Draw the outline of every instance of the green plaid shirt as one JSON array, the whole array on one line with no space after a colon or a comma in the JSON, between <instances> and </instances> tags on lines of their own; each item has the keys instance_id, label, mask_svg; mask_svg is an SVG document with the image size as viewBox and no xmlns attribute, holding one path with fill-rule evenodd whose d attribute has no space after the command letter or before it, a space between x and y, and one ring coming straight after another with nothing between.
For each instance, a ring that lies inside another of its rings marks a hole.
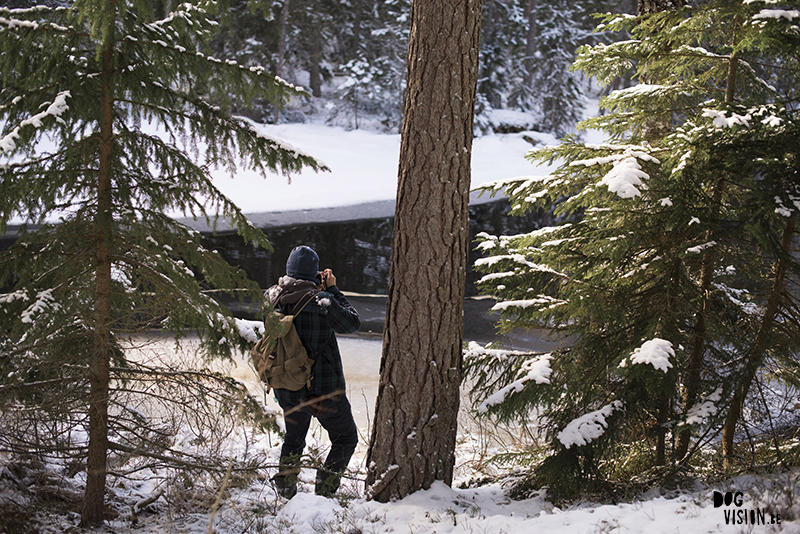
<instances>
[{"instance_id":1,"label":"green plaid shirt","mask_svg":"<svg viewBox=\"0 0 800 534\"><path fill-rule=\"evenodd\" d=\"M360 319L357 312L337 287L333 286L321 292L295 317L294 324L298 334L310 357L315 359L310 392L306 386L296 392L283 389L274 389L274 395L280 403L298 404L308 397L324 395L338 391L344 391L346 386L336 334L355 333L360 327ZM282 313L291 313L293 305L283 306Z\"/></svg>"}]
</instances>

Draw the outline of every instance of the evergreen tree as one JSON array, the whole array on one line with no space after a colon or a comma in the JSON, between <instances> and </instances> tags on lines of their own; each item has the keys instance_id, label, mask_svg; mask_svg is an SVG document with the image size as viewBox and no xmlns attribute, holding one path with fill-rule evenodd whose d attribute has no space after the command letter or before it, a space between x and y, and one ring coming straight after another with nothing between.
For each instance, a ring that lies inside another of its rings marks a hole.
<instances>
[{"instance_id":1,"label":"evergreen tree","mask_svg":"<svg viewBox=\"0 0 800 534\"><path fill-rule=\"evenodd\" d=\"M478 90L478 121L481 129L486 130L491 126L488 116L480 116L493 109L516 109L529 112L534 116L537 129L562 136L569 132L582 115L585 105L586 82L579 73L569 70L580 45L604 41L606 37L601 33L592 34L593 22L590 14L596 11L611 9L616 12L632 9L630 2L612 4L604 0L579 2L540 2L536 0L492 0L483 4L481 67Z\"/></svg>"},{"instance_id":2,"label":"evergreen tree","mask_svg":"<svg viewBox=\"0 0 800 534\"><path fill-rule=\"evenodd\" d=\"M480 284L499 300L495 308L502 313L501 332L521 327L545 328L569 341L568 347L544 354L505 352L473 346L468 357L469 374L475 378L480 411L506 418L527 418L537 409L554 453L539 466L537 483L549 485L556 498L575 495L585 481L602 481L636 472L615 473L616 458L638 455L637 470L673 462L688 463L706 436L719 434L724 417L736 424L751 384L772 369L785 384L798 384L796 285L800 268L791 248L800 201L800 119L796 87L800 73L796 25L800 12L766 2L716 3L637 17L609 15L600 29L631 31L632 40L582 48L576 67L606 83L634 68L640 85L612 93L601 102L610 113L582 124L608 133L608 142L594 146L569 139L561 145L531 152L531 161L564 160L553 175L498 182L486 190L510 195L515 214L539 207L553 207L564 223L519 236L482 236L481 248L488 254L477 266L487 272ZM733 451L727 445L723 451L730 461Z\"/></svg>"},{"instance_id":3,"label":"evergreen tree","mask_svg":"<svg viewBox=\"0 0 800 534\"><path fill-rule=\"evenodd\" d=\"M246 240L269 249L269 242L212 183L209 170L220 166L233 172L238 164L262 171L294 172L307 165L320 170L320 163L262 134L252 122L228 113L233 95L248 101L262 97L279 103L299 91L268 74L263 68L220 60L207 54L206 43L217 27L209 12L217 3L182 4L163 19L156 18L149 1L78 0L69 8L0 9L2 156L0 195L0 231L5 232L11 220L24 220L16 244L0 255L2 382L3 449L15 452L56 453L86 459L87 474L82 524L101 523L109 450L156 452L170 436L128 408L127 395L148 390L144 381L169 380L181 374L147 368L127 357L121 333L157 327L179 334L196 330L207 356L228 356L246 344L243 333L255 341L254 332L211 297L209 290L243 288L256 303L262 299L259 288L215 253L202 247L197 233L168 215L181 212L207 218L226 217ZM178 398L179 389L198 389L198 403L218 401L224 406L237 399L252 410L258 406L236 382L207 372L171 382L178 389L163 397ZM82 427L89 440L79 439ZM38 419L28 417L49 410Z\"/></svg>"},{"instance_id":4,"label":"evergreen tree","mask_svg":"<svg viewBox=\"0 0 800 534\"><path fill-rule=\"evenodd\" d=\"M395 132L401 120L403 95L405 87L405 53L407 49L410 4L407 0L379 1L355 0L344 2L325 0L298 0L276 1L264 9L253 10L246 0L234 0L227 27L215 40L214 47L219 58L235 60L247 65L256 64L266 65L290 82L307 84L314 98L293 102L291 108L283 111L284 121L301 123L310 115L324 115L331 124L359 128L359 117L380 124L380 128ZM270 102L261 100L241 112L258 120L276 120L280 115ZM337 77L335 91L323 92L323 82L332 80ZM324 97L325 108L317 97Z\"/></svg>"},{"instance_id":5,"label":"evergreen tree","mask_svg":"<svg viewBox=\"0 0 800 534\"><path fill-rule=\"evenodd\" d=\"M280 27L282 7L290 3L273 3L261 9L253 9L249 0L231 0L228 15L220 31L216 32L210 46L214 56L224 60L229 59L246 66L262 66L275 74L279 72L279 64L284 67L287 62L278 58L279 41L282 34ZM259 122L264 122L279 114L277 103L264 99L255 99L245 108L241 107L242 102L235 102L233 111L247 116ZM281 73L283 78L288 78L284 69Z\"/></svg>"},{"instance_id":6,"label":"evergreen tree","mask_svg":"<svg viewBox=\"0 0 800 534\"><path fill-rule=\"evenodd\" d=\"M325 96L325 109L316 98L294 103L283 115L286 121L303 121L310 115L325 114L329 123L356 128L370 120L370 126L395 132L401 121L403 96L405 92L405 52L407 48L410 5L408 0L351 0L344 2L325 0L275 0L266 9L253 11L245 0L233 0L229 28L221 34L216 44L218 57L266 65L290 82L307 84L315 97ZM581 115L584 105L585 80L567 67L574 61L577 46L604 38L601 34L591 35L592 21L589 14L599 9L625 10L635 8L631 1L609 5L608 0L597 0L574 3L527 0L491 0L482 3L482 37L478 91L477 130L487 132L493 127L490 110L511 108L531 112L539 129L564 135ZM241 112L258 120L276 120L277 109L263 101ZM335 80L336 92L323 95L322 80Z\"/></svg>"}]
</instances>

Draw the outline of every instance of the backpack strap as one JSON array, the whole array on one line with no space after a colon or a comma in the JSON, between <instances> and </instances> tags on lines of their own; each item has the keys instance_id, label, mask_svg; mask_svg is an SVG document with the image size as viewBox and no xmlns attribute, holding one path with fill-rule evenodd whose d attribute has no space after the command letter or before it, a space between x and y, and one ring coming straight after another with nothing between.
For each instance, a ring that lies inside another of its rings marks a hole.
<instances>
[{"instance_id":1,"label":"backpack strap","mask_svg":"<svg viewBox=\"0 0 800 534\"><path fill-rule=\"evenodd\" d=\"M295 305L290 315L295 316L299 314L313 299L320 291L316 290L312 290L303 297ZM331 335L322 346L317 353L312 357L309 353L309 358L316 361L316 360L322 353L330 342L333 335ZM303 299L307 297L307 301L303 302Z\"/></svg>"},{"instance_id":2,"label":"backpack strap","mask_svg":"<svg viewBox=\"0 0 800 534\"><path fill-rule=\"evenodd\" d=\"M299 314L313 299L319 291L310 291L296 303L290 314L290 315L295 316ZM303 299L307 297L304 303Z\"/></svg>"}]
</instances>

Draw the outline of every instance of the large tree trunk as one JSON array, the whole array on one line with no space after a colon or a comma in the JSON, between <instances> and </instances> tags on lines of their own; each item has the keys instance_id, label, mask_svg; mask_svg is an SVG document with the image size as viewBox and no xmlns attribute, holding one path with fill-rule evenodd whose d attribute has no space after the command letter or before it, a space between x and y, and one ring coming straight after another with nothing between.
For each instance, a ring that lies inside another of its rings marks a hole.
<instances>
[{"instance_id":1,"label":"large tree trunk","mask_svg":"<svg viewBox=\"0 0 800 534\"><path fill-rule=\"evenodd\" d=\"M479 44L481 0L413 1L408 59L408 78L400 156L399 179L380 381L375 417L368 455L367 491L370 497L383 502L430 487L435 480L452 483L460 383L463 330L463 304L468 243L468 196L471 176L470 165Z\"/></svg>"},{"instance_id":2,"label":"large tree trunk","mask_svg":"<svg viewBox=\"0 0 800 534\"><path fill-rule=\"evenodd\" d=\"M111 263L112 197L113 103L112 61L113 37L109 36L102 54L102 75L100 105L101 115L97 185L97 209L95 217L96 244L93 349L89 366L90 393L89 398L89 436L87 466L87 478L83 504L81 522L83 526L97 525L103 522L108 440L108 406L111 341L110 334L111 310Z\"/></svg>"}]
</instances>

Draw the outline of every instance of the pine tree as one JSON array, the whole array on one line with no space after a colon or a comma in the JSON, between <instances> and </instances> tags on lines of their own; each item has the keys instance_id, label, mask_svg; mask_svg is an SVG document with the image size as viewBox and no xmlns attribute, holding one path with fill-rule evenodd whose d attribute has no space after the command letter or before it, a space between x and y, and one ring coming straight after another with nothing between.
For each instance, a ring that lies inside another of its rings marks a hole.
<instances>
[{"instance_id":1,"label":"pine tree","mask_svg":"<svg viewBox=\"0 0 800 534\"><path fill-rule=\"evenodd\" d=\"M531 161L564 161L552 175L499 182L486 190L510 195L515 214L539 207L553 207L564 223L520 236L483 236L481 246L488 256L477 263L486 273L481 286L499 300L495 308L502 313L501 332L521 327L547 328L568 341L568 347L545 354L509 353L473 346L467 360L483 412L507 418L527 417L537 409L554 453L538 469L538 483L550 485L554 495L573 496L585 481L603 481L615 476L615 459L637 450L639 470L672 462L688 463L705 437L722 431L722 419L738 420L751 383L770 369L782 369L779 379L797 384L798 311L793 289L800 267L791 249L800 197L800 116L797 109L798 54L796 25L800 13L771 4L721 2L638 17L609 15L600 30L629 30L634 38L619 43L582 48L576 67L606 83L634 68L640 85L612 93L601 102L610 113L581 125L606 131L608 142L593 146L569 138L561 145L531 152ZM669 451L670 435L679 442Z\"/></svg>"},{"instance_id":2,"label":"pine tree","mask_svg":"<svg viewBox=\"0 0 800 534\"><path fill-rule=\"evenodd\" d=\"M408 0L351 0L343 3L326 0L274 0L266 10L253 11L246 0L233 0L229 27L220 36L215 44L218 57L266 65L292 83L308 83L314 96L339 97L343 102L325 101L328 122L351 128L367 124L388 131L396 131L402 119L403 96L405 92L405 51L407 47L410 4ZM578 74L569 70L579 45L603 39L601 34L591 35L592 21L588 13L611 4L606 0L597 0L574 3L544 3L533 0L491 0L482 3L482 37L478 94L477 129L486 132L492 128L491 110L511 108L530 112L538 117L537 128L563 136L581 115L584 105L585 83ZM319 101L314 98L295 103L283 113L283 120L297 122L322 111ZM270 116L277 120L277 109L264 102L255 102L255 108L240 111L258 119ZM338 85L334 94L323 94L322 79L335 80ZM620 11L634 5L629 1L609 6ZM344 75L343 82L334 78Z\"/></svg>"},{"instance_id":3,"label":"pine tree","mask_svg":"<svg viewBox=\"0 0 800 534\"><path fill-rule=\"evenodd\" d=\"M219 216L229 219L244 239L269 249L266 239L214 185L208 172L216 166L234 172L238 164L258 170L295 171L306 165L320 170L320 163L262 134L254 123L228 113L233 96L248 101L262 97L279 103L299 91L269 75L264 69L208 56L206 43L217 27L209 11L216 3L182 4L164 18L156 18L148 1L77 0L71 7L0 9L0 70L3 80L0 99L3 127L0 149L4 159L0 189L0 231L5 232L11 220L24 220L15 245L0 256L2 359L3 443L6 450L46 455L58 451L88 459L82 523L88 525L102 522L108 450L136 451L155 447L161 432L127 410L124 397L137 389L132 383L177 375L143 367L125 356L122 333L157 327L179 334L196 331L208 356L229 356L246 345L240 333L255 335L212 297L208 291L245 289L255 303L262 299L258 286L201 244L197 233L168 215L181 212L214 220ZM233 380L199 372L193 380L175 381L174 386L200 389L207 400L214 396L224 405L238 398L251 408L257 406ZM84 427L89 441L75 441L74 431ZM27 419L28 414L48 411L39 419ZM198 383L216 383L203 393Z\"/></svg>"}]
</instances>

